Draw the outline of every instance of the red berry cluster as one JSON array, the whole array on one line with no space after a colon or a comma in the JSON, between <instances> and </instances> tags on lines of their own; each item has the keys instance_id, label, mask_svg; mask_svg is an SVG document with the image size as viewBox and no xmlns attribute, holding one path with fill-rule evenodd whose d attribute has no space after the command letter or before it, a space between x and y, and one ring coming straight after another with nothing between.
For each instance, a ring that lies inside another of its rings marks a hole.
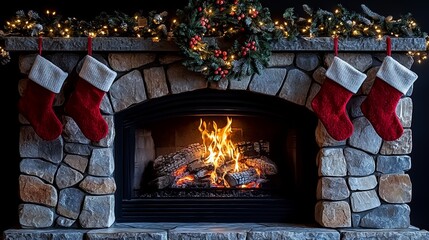
<instances>
[{"instance_id":1,"label":"red berry cluster","mask_svg":"<svg viewBox=\"0 0 429 240\"><path fill-rule=\"evenodd\" d=\"M189 46L192 50L198 43L198 42L202 40L201 36L197 35L195 35L195 36L191 38L189 44Z\"/></svg>"},{"instance_id":2,"label":"red berry cluster","mask_svg":"<svg viewBox=\"0 0 429 240\"><path fill-rule=\"evenodd\" d=\"M238 21L240 21L240 20L245 18L245 14L243 13L239 14L237 17Z\"/></svg>"},{"instance_id":3,"label":"red berry cluster","mask_svg":"<svg viewBox=\"0 0 429 240\"><path fill-rule=\"evenodd\" d=\"M224 0L216 0L216 4L220 5L219 6L219 10L222 11L226 9L223 7L224 2L225 4Z\"/></svg>"},{"instance_id":4,"label":"red berry cluster","mask_svg":"<svg viewBox=\"0 0 429 240\"><path fill-rule=\"evenodd\" d=\"M228 56L226 55L228 55L227 51L223 51L216 49L218 50L214 50L214 53L215 57L219 57L223 59L225 61L226 61Z\"/></svg>"},{"instance_id":5,"label":"red berry cluster","mask_svg":"<svg viewBox=\"0 0 429 240\"><path fill-rule=\"evenodd\" d=\"M249 42L244 46L242 46L241 50L241 54L242 56L246 56L249 52L250 51L255 51L257 50L256 46L256 42L254 41L250 42Z\"/></svg>"},{"instance_id":6,"label":"red berry cluster","mask_svg":"<svg viewBox=\"0 0 429 240\"><path fill-rule=\"evenodd\" d=\"M200 22L200 23L202 26L208 28L206 29L210 29L211 27L211 25L209 23L209 19L205 18L206 17L201 17Z\"/></svg>"},{"instance_id":7,"label":"red berry cluster","mask_svg":"<svg viewBox=\"0 0 429 240\"><path fill-rule=\"evenodd\" d=\"M227 77L225 76L230 72L226 69L223 70L221 67L218 67L214 72L215 75L219 75L223 78Z\"/></svg>"}]
</instances>

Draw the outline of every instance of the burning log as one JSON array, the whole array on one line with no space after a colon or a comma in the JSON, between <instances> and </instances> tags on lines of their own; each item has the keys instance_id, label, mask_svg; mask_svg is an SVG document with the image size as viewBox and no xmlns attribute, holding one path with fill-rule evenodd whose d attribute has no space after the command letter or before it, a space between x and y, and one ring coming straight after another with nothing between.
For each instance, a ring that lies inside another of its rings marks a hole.
<instances>
[{"instance_id":1,"label":"burning log","mask_svg":"<svg viewBox=\"0 0 429 240\"><path fill-rule=\"evenodd\" d=\"M239 151L242 156L242 158L247 158L258 157L262 155L268 156L270 152L270 147L269 142L262 140L261 140L257 142L243 142L237 143L237 147Z\"/></svg>"},{"instance_id":2,"label":"burning log","mask_svg":"<svg viewBox=\"0 0 429 240\"><path fill-rule=\"evenodd\" d=\"M257 172L254 168L250 168L246 170L241 172L231 172L226 174L224 178L231 187L234 187L247 184L253 182L257 181L259 178Z\"/></svg>"},{"instance_id":3,"label":"burning log","mask_svg":"<svg viewBox=\"0 0 429 240\"><path fill-rule=\"evenodd\" d=\"M182 176L179 176L175 178L171 186L173 188L192 188L190 187L197 188L206 188L210 187L211 181L209 177L203 176L201 177L196 174L190 174L189 172L185 172Z\"/></svg>"},{"instance_id":4,"label":"burning log","mask_svg":"<svg viewBox=\"0 0 429 240\"><path fill-rule=\"evenodd\" d=\"M200 170L194 175L200 179L205 179L210 178L210 177L212 170L204 169L202 169Z\"/></svg>"},{"instance_id":5,"label":"burning log","mask_svg":"<svg viewBox=\"0 0 429 240\"><path fill-rule=\"evenodd\" d=\"M223 165L218 167L216 170L216 174L220 176L221 176L225 173L229 172L233 172L235 168L235 163L231 162L227 164L225 164Z\"/></svg>"},{"instance_id":6,"label":"burning log","mask_svg":"<svg viewBox=\"0 0 429 240\"><path fill-rule=\"evenodd\" d=\"M272 175L277 174L277 167L275 163L271 160L268 158L264 156L259 157L261 158L252 158L246 159L245 163L247 166L255 168L261 170L263 174L268 175Z\"/></svg>"},{"instance_id":7,"label":"burning log","mask_svg":"<svg viewBox=\"0 0 429 240\"><path fill-rule=\"evenodd\" d=\"M168 187L174 182L175 178L174 176L169 175L166 175L158 177L157 178L149 182L149 186L152 186L156 188L157 189L163 189Z\"/></svg>"},{"instance_id":8,"label":"burning log","mask_svg":"<svg viewBox=\"0 0 429 240\"><path fill-rule=\"evenodd\" d=\"M179 182L173 183L172 188L209 188L211 185L211 183L209 179L207 179L203 181L195 181Z\"/></svg>"},{"instance_id":9,"label":"burning log","mask_svg":"<svg viewBox=\"0 0 429 240\"><path fill-rule=\"evenodd\" d=\"M191 162L195 161L200 159L204 150L204 146L198 143L194 143L176 152L165 155L158 156L154 161L153 165L154 171L157 176L169 175L174 172L181 167L185 166Z\"/></svg>"},{"instance_id":10,"label":"burning log","mask_svg":"<svg viewBox=\"0 0 429 240\"><path fill-rule=\"evenodd\" d=\"M261 155L265 156L269 156L270 152L270 146L269 142L262 140L258 141L260 142L255 142L254 144L256 151L260 153Z\"/></svg>"},{"instance_id":11,"label":"burning log","mask_svg":"<svg viewBox=\"0 0 429 240\"><path fill-rule=\"evenodd\" d=\"M211 163L207 163L202 160L198 160L200 161L194 161L188 164L187 169L191 172L197 172L203 169L208 170L213 170L214 168L213 164Z\"/></svg>"}]
</instances>

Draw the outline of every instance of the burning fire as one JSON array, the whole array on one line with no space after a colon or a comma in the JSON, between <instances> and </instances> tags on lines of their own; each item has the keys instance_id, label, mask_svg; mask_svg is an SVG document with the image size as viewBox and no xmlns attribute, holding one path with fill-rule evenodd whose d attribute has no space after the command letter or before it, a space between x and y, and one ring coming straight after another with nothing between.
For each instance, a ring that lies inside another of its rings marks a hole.
<instances>
[{"instance_id":1,"label":"burning fire","mask_svg":"<svg viewBox=\"0 0 429 240\"><path fill-rule=\"evenodd\" d=\"M240 172L240 166L239 162L240 156L238 149L231 139L232 131L232 118L227 117L227 123L225 127L221 128L218 127L216 122L212 121L212 130L209 129L210 125L209 125L204 121L200 118L200 124L198 128L201 133L203 143L205 152L204 151L204 155L206 163L214 166L214 169L211 174L211 179L213 184L218 184L223 181L226 171L218 171L218 168L230 162L232 162L234 166L233 172ZM223 176L218 176L221 174Z\"/></svg>"},{"instance_id":2,"label":"burning fire","mask_svg":"<svg viewBox=\"0 0 429 240\"><path fill-rule=\"evenodd\" d=\"M232 124L232 118L227 117L226 125L220 128L215 121L208 123L201 119L198 128L201 134L202 144L198 143L192 144L185 148L175 153L168 155L159 157L161 163L166 159L171 161L171 165L156 164L163 170L162 166L165 166L166 172L170 168L174 169L171 176L174 177L174 187L183 188L191 187L202 188L261 188L260 184L268 181L267 176L277 174L277 169L276 164L270 160L267 153L269 153L269 143L262 140L255 142L244 141L237 143L233 143L232 138L233 133Z\"/></svg>"}]
</instances>

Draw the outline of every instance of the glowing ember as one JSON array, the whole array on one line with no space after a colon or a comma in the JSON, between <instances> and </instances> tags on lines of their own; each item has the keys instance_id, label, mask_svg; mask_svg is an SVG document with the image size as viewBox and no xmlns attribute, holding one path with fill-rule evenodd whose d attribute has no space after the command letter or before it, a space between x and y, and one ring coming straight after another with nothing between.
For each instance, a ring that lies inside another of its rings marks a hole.
<instances>
[{"instance_id":1,"label":"glowing ember","mask_svg":"<svg viewBox=\"0 0 429 240\"><path fill-rule=\"evenodd\" d=\"M182 176L185 172L187 167L186 166L182 166L173 173L173 176L178 177Z\"/></svg>"},{"instance_id":2,"label":"glowing ember","mask_svg":"<svg viewBox=\"0 0 429 240\"><path fill-rule=\"evenodd\" d=\"M194 176L190 175L188 175L183 177L182 177L177 180L176 183L177 186L181 186L188 183L193 181L195 179Z\"/></svg>"}]
</instances>

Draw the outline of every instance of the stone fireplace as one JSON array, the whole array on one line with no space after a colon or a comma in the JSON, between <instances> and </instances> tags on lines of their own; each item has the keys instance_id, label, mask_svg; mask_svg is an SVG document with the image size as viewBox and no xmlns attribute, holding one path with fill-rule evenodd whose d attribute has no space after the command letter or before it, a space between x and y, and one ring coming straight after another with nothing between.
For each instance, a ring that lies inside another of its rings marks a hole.
<instances>
[{"instance_id":1,"label":"stone fireplace","mask_svg":"<svg viewBox=\"0 0 429 240\"><path fill-rule=\"evenodd\" d=\"M182 66L180 52L173 43L130 38L93 38L93 57L104 63L117 73L117 77L103 99L100 109L109 127L108 135L99 142L92 142L85 137L73 119L65 115L62 109L86 52L86 38L51 38L44 40L43 56L70 74L56 99L54 107L64 126L62 136L52 142L40 139L24 117L20 116L19 152L21 157L19 182L21 203L17 212L22 230L6 230L7 239L16 239L24 234L48 234L39 229L66 229L65 234L86 234L93 239L102 239L103 229L114 232L117 227L129 234L143 234L135 228L160 229L154 222L210 223L254 223L241 228L249 238L256 239L260 236L287 236L292 231L281 224L306 224L313 227L304 228L310 235L316 232L327 239L348 239L370 236L377 238L397 236L427 239L429 232L411 227L409 202L412 196L412 184L407 171L411 169L412 134L412 87L400 100L396 112L404 128L404 134L396 141L385 141L380 138L360 110L360 105L369 92L380 64L385 56L385 42L374 39L352 39L340 41L338 56L368 76L365 82L348 103L347 109L355 129L353 135L345 141L337 141L330 137L313 112L310 103L323 84L326 70L334 59L332 38L301 39L296 41L281 41L273 45L273 53L268 67L261 73L241 79L208 82L200 75L189 71ZM261 152L268 141L279 174L272 187L246 190L244 196L233 192L233 198L222 194L221 200L190 195L180 197L186 190L175 189L175 198L159 196L169 191L141 194L146 164L161 156L183 156L182 147L188 147L197 141L188 130L198 131L198 120L203 119L220 121L226 117L231 117L236 121L231 127L241 134L240 141L249 143L258 161L264 156ZM5 39L6 50L19 53L19 69L24 76L19 82L18 87L21 94L25 88L29 71L36 56L37 38L10 37ZM392 40L392 57L410 69L415 61L406 52L425 50L425 39L401 38ZM163 228L172 236L178 233L170 232L178 224ZM132 231L123 230L124 226L134 226ZM167 239L167 235L160 234L161 239ZM260 130L250 134L252 128ZM167 138L163 130L171 133ZM255 195L268 194L268 198Z\"/></svg>"}]
</instances>

